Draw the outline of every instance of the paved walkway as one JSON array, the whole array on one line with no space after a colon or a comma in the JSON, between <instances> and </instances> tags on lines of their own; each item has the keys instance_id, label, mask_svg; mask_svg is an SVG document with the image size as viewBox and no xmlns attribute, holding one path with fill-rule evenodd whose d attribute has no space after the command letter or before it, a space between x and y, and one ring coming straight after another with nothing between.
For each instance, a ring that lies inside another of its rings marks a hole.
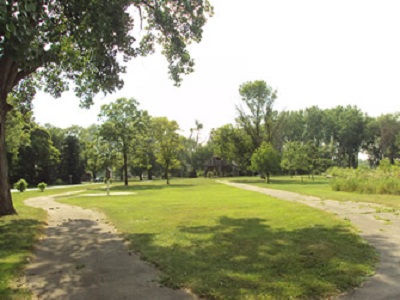
<instances>
[{"instance_id":1,"label":"paved walkway","mask_svg":"<svg viewBox=\"0 0 400 300\"><path fill-rule=\"evenodd\" d=\"M198 299L186 291L173 290L159 286L157 270L128 250L127 246L102 214L89 210L56 202L50 197L41 197L25 200L27 205L45 209L49 214L48 223L44 237L37 247L32 263L28 265L25 278L27 287L33 291L37 299L142 299ZM392 213L379 213L375 211L382 206L368 203L341 202L317 198L284 191L262 188L238 183L222 182L229 185L266 194L281 199L302 203L313 207L331 212L354 223L361 231L360 235L378 250L381 256L381 261L376 273L361 287L342 297L346 300L351 299L359 300L400 299L400 217Z\"/></svg>"},{"instance_id":2,"label":"paved walkway","mask_svg":"<svg viewBox=\"0 0 400 300\"><path fill-rule=\"evenodd\" d=\"M149 264L141 260L136 254L132 253L113 227L109 225L105 216L94 211L55 202L52 197L41 197L25 200L27 205L44 209L48 212L48 224L43 238L37 247L31 264L26 268L25 286L31 290L37 299L73 299L80 300L93 299L100 300L145 299L176 300L197 299L193 295L180 290L174 290L162 287L157 283L158 275L157 270Z\"/></svg>"},{"instance_id":3,"label":"paved walkway","mask_svg":"<svg viewBox=\"0 0 400 300\"><path fill-rule=\"evenodd\" d=\"M224 181L219 182L239 188L258 192L269 195L273 197L289 201L297 202L336 214L338 217L349 219L355 226L361 230L360 235L376 248L380 254L380 262L376 274L366 281L363 286L345 295L340 298L347 300L351 299L358 300L389 300L400 299L400 216L393 213L378 213L376 209L383 208L382 206L370 203L350 202L343 202L328 200L322 200L316 197L301 195L296 193L278 190L263 188L250 185L235 183Z\"/></svg>"}]
</instances>

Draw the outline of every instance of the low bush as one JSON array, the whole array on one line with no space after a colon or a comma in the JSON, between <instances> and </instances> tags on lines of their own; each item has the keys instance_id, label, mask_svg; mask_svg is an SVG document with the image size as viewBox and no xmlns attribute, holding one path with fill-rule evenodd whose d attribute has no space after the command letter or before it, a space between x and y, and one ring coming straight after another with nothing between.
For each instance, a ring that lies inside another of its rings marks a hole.
<instances>
[{"instance_id":1,"label":"low bush","mask_svg":"<svg viewBox=\"0 0 400 300\"><path fill-rule=\"evenodd\" d=\"M14 188L21 192L25 191L27 189L28 185L28 184L25 179L21 178L19 181L14 184Z\"/></svg>"},{"instance_id":2,"label":"low bush","mask_svg":"<svg viewBox=\"0 0 400 300\"><path fill-rule=\"evenodd\" d=\"M43 192L47 186L47 184L43 182L42 182L37 185L39 186L37 186L40 191Z\"/></svg>"}]
</instances>

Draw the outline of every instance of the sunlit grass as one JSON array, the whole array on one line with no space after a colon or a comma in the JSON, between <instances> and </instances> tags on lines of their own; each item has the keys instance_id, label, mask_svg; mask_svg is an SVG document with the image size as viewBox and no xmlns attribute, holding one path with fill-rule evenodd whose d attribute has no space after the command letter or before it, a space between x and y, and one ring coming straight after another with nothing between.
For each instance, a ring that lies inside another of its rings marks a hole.
<instances>
[{"instance_id":1,"label":"sunlit grass","mask_svg":"<svg viewBox=\"0 0 400 300\"><path fill-rule=\"evenodd\" d=\"M316 299L330 297L360 284L365 278L373 273L376 256L375 251L359 237L349 223L338 219L327 213L299 204L282 201L264 195L219 184L210 179L188 179L186 180L174 180L169 187L163 182L145 182L135 183L128 187L114 186L111 191L111 196L89 197L82 195L60 200L64 202L89 208L96 208L102 210L131 243L131 247L145 259L156 265L163 273L162 282L171 287L185 287L206 298L215 299ZM112 192L125 191L135 192L135 195L117 196Z\"/></svg>"},{"instance_id":2,"label":"sunlit grass","mask_svg":"<svg viewBox=\"0 0 400 300\"><path fill-rule=\"evenodd\" d=\"M342 201L364 202L380 204L395 208L400 208L400 196L394 195L370 194L359 194L354 192L334 191L331 186L331 180L321 176L317 176L313 179L304 176L304 182L301 182L301 177L278 176L280 177L271 177L271 184L267 184L264 180L258 177L230 178L229 180L236 182L245 183L267 188L284 190L298 193L306 195L316 196L322 199L328 199Z\"/></svg>"}]
</instances>

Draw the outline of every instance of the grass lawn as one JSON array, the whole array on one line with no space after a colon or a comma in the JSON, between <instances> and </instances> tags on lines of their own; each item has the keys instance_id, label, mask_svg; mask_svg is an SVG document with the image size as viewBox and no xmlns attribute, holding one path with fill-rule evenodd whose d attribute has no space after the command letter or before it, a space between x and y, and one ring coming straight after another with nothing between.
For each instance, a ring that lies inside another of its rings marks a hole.
<instances>
[{"instance_id":1,"label":"grass lawn","mask_svg":"<svg viewBox=\"0 0 400 300\"><path fill-rule=\"evenodd\" d=\"M169 187L163 181L134 183L128 187L114 186L111 191L134 191L135 195L90 197L82 195L60 199L60 201L89 208L97 208L104 212L131 243L131 247L145 259L156 265L163 273L162 282L169 287L184 287L207 299L317 299L330 297L358 285L373 272L376 261L376 252L356 234L350 224L327 213L300 204L281 201L258 193L242 190L217 183L211 179L188 179L184 180L173 180Z\"/></svg>"},{"instance_id":2,"label":"grass lawn","mask_svg":"<svg viewBox=\"0 0 400 300\"><path fill-rule=\"evenodd\" d=\"M303 183L300 177L295 177L291 178L288 176L278 176L276 177L271 177L271 183L267 184L264 180L257 177L245 177L231 178L228 180L240 183L244 183L274 189L296 192L302 194L320 197L321 198L342 201L367 202L380 204L397 209L400 209L400 196L396 195L368 194L360 194L351 192L333 191L331 187L331 180L321 176L316 176L314 181L306 176L303 177Z\"/></svg>"},{"instance_id":3,"label":"grass lawn","mask_svg":"<svg viewBox=\"0 0 400 300\"><path fill-rule=\"evenodd\" d=\"M48 189L43 192L35 191L26 191L22 193L19 192L13 193L13 197L14 205L19 215L12 216L8 216L0 218L0 299L29 299L29 292L14 287L13 281L19 276L21 271L32 251L35 242L41 233L46 220L46 214L43 210L25 206L22 200L33 197L37 197L45 195L57 194L69 191L82 189L82 187L75 187L63 189Z\"/></svg>"}]
</instances>

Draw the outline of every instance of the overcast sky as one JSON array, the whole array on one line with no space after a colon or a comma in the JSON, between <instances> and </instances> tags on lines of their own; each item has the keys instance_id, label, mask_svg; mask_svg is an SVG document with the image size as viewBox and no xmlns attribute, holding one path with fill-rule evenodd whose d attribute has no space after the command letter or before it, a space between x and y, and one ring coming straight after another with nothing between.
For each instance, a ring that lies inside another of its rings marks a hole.
<instances>
[{"instance_id":1,"label":"overcast sky","mask_svg":"<svg viewBox=\"0 0 400 300\"><path fill-rule=\"evenodd\" d=\"M176 88L168 77L166 62L160 54L133 60L129 63L128 72L124 75L125 87L115 94L96 97L96 103L89 111L78 108L79 100L70 93L66 93L58 100L39 92L34 102L34 116L40 124L48 123L64 128L73 124L85 126L96 123L100 105L121 97L133 97L153 116L164 116L178 121L185 135L196 119L204 124L206 134L209 130L234 121L236 115L235 106L240 103L239 86L246 81L265 80L267 84L279 90L275 108L279 110L296 110L316 105L323 109L341 105L356 105L363 111L373 116L398 111L400 102L400 0L331 0L273 0L210 0L216 13L205 26L202 43L190 46L192 56L196 61L195 72L185 77L181 87Z\"/></svg>"}]
</instances>

